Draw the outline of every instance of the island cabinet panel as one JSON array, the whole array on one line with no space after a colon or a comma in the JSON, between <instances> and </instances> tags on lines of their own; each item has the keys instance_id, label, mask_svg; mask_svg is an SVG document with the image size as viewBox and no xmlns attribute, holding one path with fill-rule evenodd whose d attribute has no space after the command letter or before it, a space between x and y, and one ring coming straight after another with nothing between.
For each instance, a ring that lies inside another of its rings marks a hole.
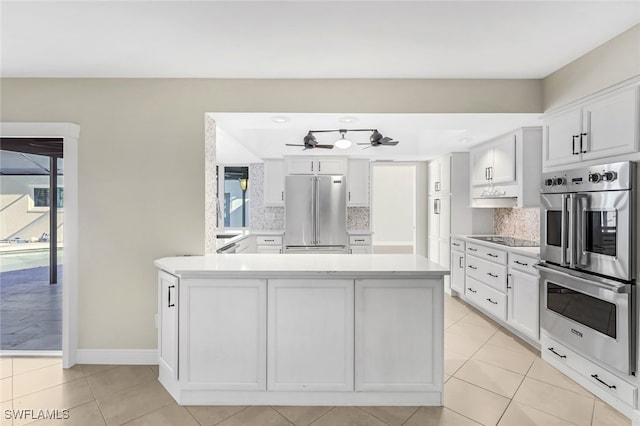
<instances>
[{"instance_id":1,"label":"island cabinet panel","mask_svg":"<svg viewBox=\"0 0 640 426\"><path fill-rule=\"evenodd\" d=\"M268 390L287 391L353 391L354 280L342 279L269 279L268 284Z\"/></svg>"},{"instance_id":2,"label":"island cabinet panel","mask_svg":"<svg viewBox=\"0 0 640 426\"><path fill-rule=\"evenodd\" d=\"M184 281L182 292L184 310L181 316L181 348L180 361L186 376L181 377L186 381L186 388L216 390L266 390L266 279L192 279Z\"/></svg>"},{"instance_id":3,"label":"island cabinet panel","mask_svg":"<svg viewBox=\"0 0 640 426\"><path fill-rule=\"evenodd\" d=\"M429 280L407 279L400 280L388 279L358 279L355 283L356 300L355 315L356 391L429 391L439 389L442 385L442 365L440 364L443 341L442 332L442 280L434 280L431 286Z\"/></svg>"},{"instance_id":4,"label":"island cabinet panel","mask_svg":"<svg viewBox=\"0 0 640 426\"><path fill-rule=\"evenodd\" d=\"M179 278L175 276L161 271L158 278L159 311L158 359L159 363L166 369L172 379L178 379L178 289Z\"/></svg>"}]
</instances>

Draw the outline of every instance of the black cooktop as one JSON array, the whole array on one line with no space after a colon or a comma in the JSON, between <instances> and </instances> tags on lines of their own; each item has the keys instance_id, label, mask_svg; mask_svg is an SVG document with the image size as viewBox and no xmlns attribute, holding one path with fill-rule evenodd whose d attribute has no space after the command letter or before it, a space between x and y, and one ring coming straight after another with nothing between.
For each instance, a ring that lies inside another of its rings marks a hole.
<instances>
[{"instance_id":1,"label":"black cooktop","mask_svg":"<svg viewBox=\"0 0 640 426\"><path fill-rule=\"evenodd\" d=\"M511 247L539 247L539 242L503 236L473 236L469 238L477 239L483 241L495 243Z\"/></svg>"}]
</instances>

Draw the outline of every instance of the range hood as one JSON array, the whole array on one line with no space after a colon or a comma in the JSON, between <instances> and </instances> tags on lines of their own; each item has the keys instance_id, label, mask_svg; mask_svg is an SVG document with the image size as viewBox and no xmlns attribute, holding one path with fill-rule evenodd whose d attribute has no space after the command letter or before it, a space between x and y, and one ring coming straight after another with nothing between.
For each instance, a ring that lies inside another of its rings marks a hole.
<instances>
[{"instance_id":1,"label":"range hood","mask_svg":"<svg viewBox=\"0 0 640 426\"><path fill-rule=\"evenodd\" d=\"M518 185L505 185L503 186L494 186L488 187L472 188L471 193L471 207L476 208L507 208L518 207Z\"/></svg>"}]
</instances>

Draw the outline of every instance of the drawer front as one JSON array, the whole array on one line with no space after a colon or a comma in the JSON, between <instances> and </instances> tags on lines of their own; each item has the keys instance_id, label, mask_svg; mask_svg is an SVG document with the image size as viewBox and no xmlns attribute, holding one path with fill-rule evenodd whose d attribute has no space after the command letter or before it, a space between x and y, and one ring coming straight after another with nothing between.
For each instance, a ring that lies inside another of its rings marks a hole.
<instances>
[{"instance_id":1,"label":"drawer front","mask_svg":"<svg viewBox=\"0 0 640 426\"><path fill-rule=\"evenodd\" d=\"M471 294L469 299L480 308L497 318L506 322L507 304L506 295L473 279L474 278L467 277L465 285L466 288L465 295Z\"/></svg>"},{"instance_id":2,"label":"drawer front","mask_svg":"<svg viewBox=\"0 0 640 426\"><path fill-rule=\"evenodd\" d=\"M452 250L463 251L465 251L465 241L463 240L452 238L451 241Z\"/></svg>"},{"instance_id":3,"label":"drawer front","mask_svg":"<svg viewBox=\"0 0 640 426\"><path fill-rule=\"evenodd\" d=\"M546 358L552 359L563 364L572 369L584 377L590 382L594 384L596 388L606 392L629 405L634 406L637 392L637 388L631 384L599 367L594 363L562 345L549 338L543 334L541 337L541 348Z\"/></svg>"},{"instance_id":4,"label":"drawer front","mask_svg":"<svg viewBox=\"0 0 640 426\"><path fill-rule=\"evenodd\" d=\"M507 264L507 252L505 251L482 245L466 242L466 249L467 253L475 255L492 261L498 263L505 265Z\"/></svg>"},{"instance_id":5,"label":"drawer front","mask_svg":"<svg viewBox=\"0 0 640 426\"><path fill-rule=\"evenodd\" d=\"M514 269L533 275L538 276L538 271L534 267L535 264L539 262L538 258L527 257L518 254L510 253L509 256L509 266Z\"/></svg>"},{"instance_id":6,"label":"drawer front","mask_svg":"<svg viewBox=\"0 0 640 426\"><path fill-rule=\"evenodd\" d=\"M471 277L482 283L494 288L505 293L507 289L507 266L497 264L478 257L475 255L468 255L466 262L467 264L466 275Z\"/></svg>"},{"instance_id":7,"label":"drawer front","mask_svg":"<svg viewBox=\"0 0 640 426\"><path fill-rule=\"evenodd\" d=\"M352 245L370 245L371 243L371 236L369 235L350 235L349 238L349 244Z\"/></svg>"},{"instance_id":8,"label":"drawer front","mask_svg":"<svg viewBox=\"0 0 640 426\"><path fill-rule=\"evenodd\" d=\"M282 236L276 235L278 236L262 236L258 235L257 237L256 235L256 244L259 245L276 245L281 246L282 244Z\"/></svg>"}]
</instances>

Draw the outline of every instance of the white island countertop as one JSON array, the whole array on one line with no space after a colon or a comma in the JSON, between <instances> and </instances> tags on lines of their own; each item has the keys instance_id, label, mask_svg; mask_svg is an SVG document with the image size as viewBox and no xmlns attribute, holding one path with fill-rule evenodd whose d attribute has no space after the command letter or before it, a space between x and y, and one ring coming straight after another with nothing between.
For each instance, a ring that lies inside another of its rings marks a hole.
<instances>
[{"instance_id":1,"label":"white island countertop","mask_svg":"<svg viewBox=\"0 0 640 426\"><path fill-rule=\"evenodd\" d=\"M254 276L267 277L303 276L346 277L376 277L382 275L388 276L421 277L436 277L450 274L449 270L419 255L405 254L357 254L353 255L335 254L213 254L215 255L172 257L158 259L153 263L156 267L174 275L183 276L219 276L250 277Z\"/></svg>"}]
</instances>

